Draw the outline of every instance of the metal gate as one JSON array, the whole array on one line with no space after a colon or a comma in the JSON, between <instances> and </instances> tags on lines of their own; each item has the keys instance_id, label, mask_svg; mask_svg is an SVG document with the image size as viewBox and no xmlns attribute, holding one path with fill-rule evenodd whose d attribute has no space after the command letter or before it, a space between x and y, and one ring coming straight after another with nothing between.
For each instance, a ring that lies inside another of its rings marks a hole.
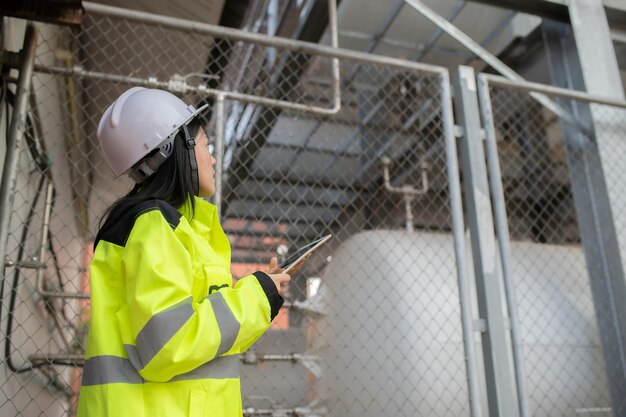
<instances>
[{"instance_id":1,"label":"metal gate","mask_svg":"<svg viewBox=\"0 0 626 417\"><path fill-rule=\"evenodd\" d=\"M527 416L570 415L623 415L626 411L623 363L623 324L626 317L623 307L624 291L621 257L613 252L625 236L622 196L624 180L619 174L622 170L623 138L626 133L626 103L570 90L526 82L511 81L493 75L479 74L478 87L494 213L504 280L511 286L513 349L521 392Z\"/></svg>"}]
</instances>

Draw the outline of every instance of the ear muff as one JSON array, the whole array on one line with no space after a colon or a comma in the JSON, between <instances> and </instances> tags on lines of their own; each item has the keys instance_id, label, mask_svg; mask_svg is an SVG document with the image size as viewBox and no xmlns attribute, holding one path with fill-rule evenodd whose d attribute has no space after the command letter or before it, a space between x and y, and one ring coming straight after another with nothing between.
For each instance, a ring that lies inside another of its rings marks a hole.
<instances>
[{"instance_id":1,"label":"ear muff","mask_svg":"<svg viewBox=\"0 0 626 417\"><path fill-rule=\"evenodd\" d=\"M194 150L195 146L195 142L194 138L190 134L188 128L185 123L182 127L185 137L185 142L187 149L188 153L191 172L192 189L194 190L194 195L197 196L199 195L199 180L197 163Z\"/></svg>"}]
</instances>

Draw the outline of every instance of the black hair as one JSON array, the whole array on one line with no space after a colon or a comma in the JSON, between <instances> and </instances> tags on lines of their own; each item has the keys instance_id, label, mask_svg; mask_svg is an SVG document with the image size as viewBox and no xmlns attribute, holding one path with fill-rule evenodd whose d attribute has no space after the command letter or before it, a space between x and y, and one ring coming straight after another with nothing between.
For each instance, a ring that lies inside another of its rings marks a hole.
<instances>
[{"instance_id":1,"label":"black hair","mask_svg":"<svg viewBox=\"0 0 626 417\"><path fill-rule=\"evenodd\" d=\"M100 231L116 223L119 218L135 206L148 200L154 199L163 200L177 208L178 208L190 198L192 211L192 217L195 212L195 205L194 196L196 192L192 180L192 172L189 152L194 152L194 149L187 149L182 128L176 135L173 143L174 147L173 152L161 165L153 175L138 184L127 194L111 205L105 212L100 221ZM194 119L187 124L190 137L195 138L201 126L198 120Z\"/></svg>"}]
</instances>

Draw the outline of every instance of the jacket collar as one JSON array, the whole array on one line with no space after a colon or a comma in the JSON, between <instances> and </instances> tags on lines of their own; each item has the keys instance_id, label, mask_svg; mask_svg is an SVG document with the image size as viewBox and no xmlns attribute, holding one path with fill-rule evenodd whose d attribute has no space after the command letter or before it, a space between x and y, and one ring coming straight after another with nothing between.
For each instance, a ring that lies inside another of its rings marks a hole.
<instances>
[{"instance_id":1,"label":"jacket collar","mask_svg":"<svg viewBox=\"0 0 626 417\"><path fill-rule=\"evenodd\" d=\"M195 207L195 213L192 214L191 199L188 200L178 208L178 211L186 218L194 232L206 238L212 247L219 256L223 258L224 264L228 267L230 264L230 246L228 239L221 226L216 206L198 197L194 197Z\"/></svg>"},{"instance_id":2,"label":"jacket collar","mask_svg":"<svg viewBox=\"0 0 626 417\"><path fill-rule=\"evenodd\" d=\"M195 212L192 210L191 199L189 199L178 208L178 210L187 220L196 232L204 234L210 234L212 229L216 226L219 226L219 219L217 211L217 207L213 204L208 202L201 198L194 196Z\"/></svg>"}]
</instances>

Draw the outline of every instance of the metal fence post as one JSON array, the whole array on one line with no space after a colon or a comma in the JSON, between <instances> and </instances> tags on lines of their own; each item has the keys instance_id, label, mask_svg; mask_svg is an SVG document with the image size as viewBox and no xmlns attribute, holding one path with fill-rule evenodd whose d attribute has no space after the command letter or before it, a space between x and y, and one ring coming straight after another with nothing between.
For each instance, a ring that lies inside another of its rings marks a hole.
<instances>
[{"instance_id":1,"label":"metal fence post","mask_svg":"<svg viewBox=\"0 0 626 417\"><path fill-rule=\"evenodd\" d=\"M461 316L470 405L471 417L483 417L483 410L481 404L475 350L473 337L470 284L469 282L464 234L464 226L461 191L459 176L459 169L456 144L455 140L450 78L448 73L443 73L440 80L442 93L442 113L445 139L446 143L446 153L448 172L448 182L456 259L456 263L461 311Z\"/></svg>"},{"instance_id":2,"label":"metal fence post","mask_svg":"<svg viewBox=\"0 0 626 417\"><path fill-rule=\"evenodd\" d=\"M473 261L480 317L486 321L486 328L482 333L482 339L489 412L490 417L511 416L519 415L515 393L513 370L507 340L507 333L503 309L505 305L500 274L497 264L497 254L495 238L493 233L494 227L481 130L474 70L470 67L462 66L454 73L455 101L458 119L463 131L461 142L461 155L467 213L472 245Z\"/></svg>"},{"instance_id":3,"label":"metal fence post","mask_svg":"<svg viewBox=\"0 0 626 417\"><path fill-rule=\"evenodd\" d=\"M527 396L526 396L521 339L513 279L510 266L510 242L501 172L499 163L493 115L487 80L481 73L478 77L478 94L480 102L480 108L485 134L488 167L494 210L496 231L498 239L503 278L511 326L511 338L515 371L516 385L521 417L528 417L528 413Z\"/></svg>"}]
</instances>

